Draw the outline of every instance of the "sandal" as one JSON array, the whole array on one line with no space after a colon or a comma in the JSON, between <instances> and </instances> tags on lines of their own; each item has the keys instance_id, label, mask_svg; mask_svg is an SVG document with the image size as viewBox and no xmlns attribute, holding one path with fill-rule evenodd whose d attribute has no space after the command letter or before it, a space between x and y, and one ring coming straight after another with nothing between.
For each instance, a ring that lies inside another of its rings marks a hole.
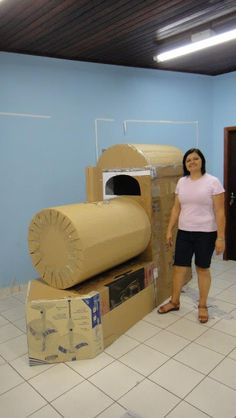
<instances>
[{"instance_id":1,"label":"sandal","mask_svg":"<svg viewBox=\"0 0 236 418\"><path fill-rule=\"evenodd\" d=\"M208 310L207 306L198 306L198 319L200 323L204 323L208 322Z\"/></svg>"},{"instance_id":2,"label":"sandal","mask_svg":"<svg viewBox=\"0 0 236 418\"><path fill-rule=\"evenodd\" d=\"M178 311L180 307L180 304L175 304L177 303L172 302L172 300L169 300L166 304L163 305L156 311L160 314L164 314L172 311Z\"/></svg>"}]
</instances>

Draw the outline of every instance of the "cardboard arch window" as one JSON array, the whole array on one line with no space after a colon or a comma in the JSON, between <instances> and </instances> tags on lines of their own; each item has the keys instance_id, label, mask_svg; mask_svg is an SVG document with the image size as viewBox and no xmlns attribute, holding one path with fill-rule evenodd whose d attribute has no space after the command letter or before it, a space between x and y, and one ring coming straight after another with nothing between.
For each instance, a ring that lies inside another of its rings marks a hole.
<instances>
[{"instance_id":1,"label":"cardboard arch window","mask_svg":"<svg viewBox=\"0 0 236 418\"><path fill-rule=\"evenodd\" d=\"M110 178L107 182L105 186L105 191L106 195L114 195L118 196L123 195L141 195L141 193L140 186L138 182L134 177L125 175L124 174L120 174Z\"/></svg>"},{"instance_id":2,"label":"cardboard arch window","mask_svg":"<svg viewBox=\"0 0 236 418\"><path fill-rule=\"evenodd\" d=\"M141 196L141 190L139 182L135 177L148 176L150 175L150 169L141 169L143 170L135 169L119 169L121 170L115 169L117 170L104 170L102 174L103 178L103 200L110 199L115 197L124 195L135 196Z\"/></svg>"}]
</instances>

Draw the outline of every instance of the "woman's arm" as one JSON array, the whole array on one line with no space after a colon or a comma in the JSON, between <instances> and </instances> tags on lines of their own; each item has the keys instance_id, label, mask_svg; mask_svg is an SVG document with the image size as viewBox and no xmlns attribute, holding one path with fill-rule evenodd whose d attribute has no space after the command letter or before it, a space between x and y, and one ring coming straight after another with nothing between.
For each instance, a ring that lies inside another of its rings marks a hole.
<instances>
[{"instance_id":1,"label":"woman's arm","mask_svg":"<svg viewBox=\"0 0 236 418\"><path fill-rule=\"evenodd\" d=\"M217 227L217 237L215 245L216 254L220 254L224 252L225 248L225 219L224 198L224 193L222 193L213 196L213 204L215 215Z\"/></svg>"},{"instance_id":2,"label":"woman's arm","mask_svg":"<svg viewBox=\"0 0 236 418\"><path fill-rule=\"evenodd\" d=\"M166 240L168 245L172 246L173 244L173 229L178 220L181 208L178 196L176 194L174 204L172 208L170 217L167 229L166 236Z\"/></svg>"}]
</instances>

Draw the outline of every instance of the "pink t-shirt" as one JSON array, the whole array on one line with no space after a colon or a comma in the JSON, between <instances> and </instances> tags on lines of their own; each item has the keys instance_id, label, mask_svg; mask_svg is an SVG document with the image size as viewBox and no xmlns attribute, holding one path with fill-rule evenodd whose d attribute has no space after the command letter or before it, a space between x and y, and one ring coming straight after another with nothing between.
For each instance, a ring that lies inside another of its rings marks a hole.
<instances>
[{"instance_id":1,"label":"pink t-shirt","mask_svg":"<svg viewBox=\"0 0 236 418\"><path fill-rule=\"evenodd\" d=\"M196 180L192 180L189 176L185 176L179 179L177 184L175 193L177 194L180 202L181 208L179 219L178 228L187 231L196 231L207 232L216 231L217 229L213 207L213 201L212 196L223 193L225 191L219 180L215 177L206 173L203 176Z\"/></svg>"}]
</instances>

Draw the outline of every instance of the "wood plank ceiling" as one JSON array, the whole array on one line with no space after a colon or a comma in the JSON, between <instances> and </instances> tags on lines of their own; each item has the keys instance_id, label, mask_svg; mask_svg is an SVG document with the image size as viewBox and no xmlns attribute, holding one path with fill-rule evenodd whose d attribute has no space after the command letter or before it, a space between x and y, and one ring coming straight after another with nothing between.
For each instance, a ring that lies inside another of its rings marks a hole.
<instances>
[{"instance_id":1,"label":"wood plank ceiling","mask_svg":"<svg viewBox=\"0 0 236 418\"><path fill-rule=\"evenodd\" d=\"M212 75L221 74L236 70L236 41L231 41L227 44L163 63L156 63L152 58L156 54L191 41L191 36L204 30L211 29L217 34L225 30L236 28L236 0L155 0L90 0L0 0L0 47L1 51L75 60L135 67L169 70Z\"/></svg>"}]
</instances>

